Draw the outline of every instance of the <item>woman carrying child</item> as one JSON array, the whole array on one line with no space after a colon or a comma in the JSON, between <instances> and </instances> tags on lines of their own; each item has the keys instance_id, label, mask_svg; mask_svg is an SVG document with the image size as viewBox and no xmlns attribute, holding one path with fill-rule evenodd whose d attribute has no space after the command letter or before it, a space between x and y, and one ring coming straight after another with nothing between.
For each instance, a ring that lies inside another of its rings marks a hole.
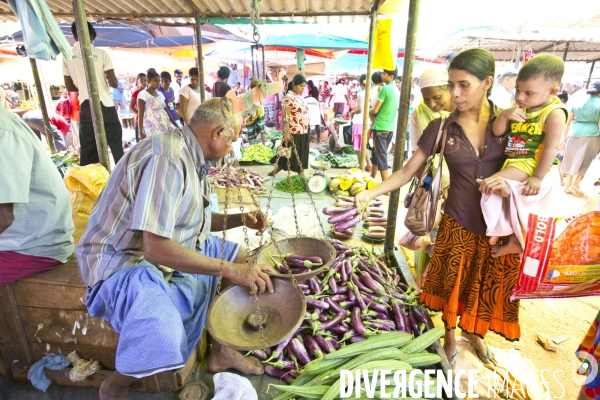
<instances>
[{"instance_id":1,"label":"woman carrying child","mask_svg":"<svg viewBox=\"0 0 600 400\"><path fill-rule=\"evenodd\" d=\"M418 142L418 148L401 170L395 172L378 186L357 195L354 201L358 204L368 202L375 197L404 186L425 164L428 157L440 151L440 146L433 148L441 123L447 134L444 157L449 167L451 184L428 272L423 285L423 292L419 301L430 309L443 312L442 317L446 329L444 349L451 363L456 357L456 341L453 330L458 326L471 342L479 358L485 363L495 363L495 359L482 339L490 329L512 342L520 338L520 328L518 320L519 302L510 300L510 294L517 281L520 261L518 255L510 254L495 258L492 254L480 205L481 194L475 177L483 179L491 176L500 170L506 158L505 154L506 140L495 137L492 131L492 124L501 111L488 100L495 75L495 64L493 55L487 50L478 48L465 51L455 57L449 67L448 87L457 109L445 120L436 119L427 126Z\"/></svg>"}]
</instances>

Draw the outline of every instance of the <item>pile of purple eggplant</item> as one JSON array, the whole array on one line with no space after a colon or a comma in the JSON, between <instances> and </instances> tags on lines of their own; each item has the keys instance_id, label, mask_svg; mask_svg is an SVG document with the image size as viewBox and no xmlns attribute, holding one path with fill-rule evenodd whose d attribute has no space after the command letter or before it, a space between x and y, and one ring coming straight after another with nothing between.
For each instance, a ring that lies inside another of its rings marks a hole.
<instances>
[{"instance_id":1,"label":"pile of purple eggplant","mask_svg":"<svg viewBox=\"0 0 600 400\"><path fill-rule=\"evenodd\" d=\"M289 253L281 256L267 254L270 260L274 263L276 268L282 273L301 274L309 272L311 268L323 266L323 261L320 257L314 256L306 256ZM284 258L286 262L285 263L279 262L274 258Z\"/></svg>"},{"instance_id":2,"label":"pile of purple eggplant","mask_svg":"<svg viewBox=\"0 0 600 400\"><path fill-rule=\"evenodd\" d=\"M237 200L237 188L240 186L248 189L255 194L262 194L267 192L264 182L268 181L270 178L263 177L259 174L241 167L227 167L225 163L223 166L218 168L212 167L209 170L208 175L211 185L218 188L228 188L228 181L230 187L236 189L234 196Z\"/></svg>"},{"instance_id":3,"label":"pile of purple eggplant","mask_svg":"<svg viewBox=\"0 0 600 400\"><path fill-rule=\"evenodd\" d=\"M333 236L339 239L347 239L353 236L355 232L354 228L360 221L367 206L357 207L354 203L353 198L341 196L337 198L336 207L326 207L322 210L324 214L329 216L328 223L331 224L330 231ZM370 212L379 217L383 216L382 201L378 198L371 201L368 205Z\"/></svg>"},{"instance_id":4,"label":"pile of purple eggplant","mask_svg":"<svg viewBox=\"0 0 600 400\"><path fill-rule=\"evenodd\" d=\"M401 277L397 271L388 267L382 259L364 248L350 247L338 241L331 241L336 250L336 258L328 270L305 282L298 284L306 296L307 310L302 326L288 339L273 348L253 351L247 354L257 357L266 364L265 373L275 377L290 381L299 374L303 366L312 360L335 351L345 345L362 341L371 336L382 332L395 331L402 331L419 336L423 330L427 321L424 309L417 304L415 288L410 288L401 282Z\"/></svg>"}]
</instances>

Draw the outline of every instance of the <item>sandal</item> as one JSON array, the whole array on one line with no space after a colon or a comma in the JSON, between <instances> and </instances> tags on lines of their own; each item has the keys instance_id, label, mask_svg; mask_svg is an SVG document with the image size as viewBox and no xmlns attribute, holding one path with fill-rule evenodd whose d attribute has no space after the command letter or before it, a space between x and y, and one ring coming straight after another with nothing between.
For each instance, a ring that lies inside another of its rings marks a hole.
<instances>
[{"instance_id":1,"label":"sandal","mask_svg":"<svg viewBox=\"0 0 600 400\"><path fill-rule=\"evenodd\" d=\"M488 364L495 365L497 364L493 362L490 357L490 353L489 348L487 344L485 344L486 350L486 354L485 354L479 350L471 343L472 346L476 353L476 354L480 360L483 364Z\"/></svg>"},{"instance_id":2,"label":"sandal","mask_svg":"<svg viewBox=\"0 0 600 400\"><path fill-rule=\"evenodd\" d=\"M572 186L567 190L570 190L566 193L571 194L580 197L586 197L586 195L578 188Z\"/></svg>"},{"instance_id":3,"label":"sandal","mask_svg":"<svg viewBox=\"0 0 600 400\"><path fill-rule=\"evenodd\" d=\"M572 186L568 186L564 191L565 193L570 194L574 194L573 189L573 187Z\"/></svg>"},{"instance_id":4,"label":"sandal","mask_svg":"<svg viewBox=\"0 0 600 400\"><path fill-rule=\"evenodd\" d=\"M458 354L458 350L455 348L454 352L451 358L448 360L449 364L453 364L453 363L455 360Z\"/></svg>"}]
</instances>

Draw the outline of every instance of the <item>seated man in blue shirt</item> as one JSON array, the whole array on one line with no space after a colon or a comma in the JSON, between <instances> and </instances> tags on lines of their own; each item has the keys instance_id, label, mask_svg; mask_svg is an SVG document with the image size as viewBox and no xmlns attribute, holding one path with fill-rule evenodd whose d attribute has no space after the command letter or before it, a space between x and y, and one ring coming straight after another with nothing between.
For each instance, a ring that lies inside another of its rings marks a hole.
<instances>
[{"instance_id":1,"label":"seated man in blue shirt","mask_svg":"<svg viewBox=\"0 0 600 400\"><path fill-rule=\"evenodd\" d=\"M241 130L241 116L232 114L230 101L227 111L222 109L222 99L216 98L202 103L192 116L190 123L181 129L152 136L134 146L116 166L94 207L87 228L76 249L83 277L89 288L86 302L90 315L106 319L120 335L116 358L116 372L103 382L100 391L100 399L128 399L128 386L136 380L162 371L181 368L197 345L206 321L208 308L216 293L219 277L250 288L251 293L273 292L268 274L274 270L266 265L246 264L247 252L236 244L211 235L211 231L219 232L225 228L224 215L211 212L210 199L211 191L207 176L210 161L219 161L229 153ZM257 359L243 356L213 340L207 368L213 373L233 368L245 374L262 374L264 370ZM266 228L266 217L261 211L246 213L246 225L261 232ZM242 214L228 215L226 229L242 226Z\"/></svg>"}]
</instances>

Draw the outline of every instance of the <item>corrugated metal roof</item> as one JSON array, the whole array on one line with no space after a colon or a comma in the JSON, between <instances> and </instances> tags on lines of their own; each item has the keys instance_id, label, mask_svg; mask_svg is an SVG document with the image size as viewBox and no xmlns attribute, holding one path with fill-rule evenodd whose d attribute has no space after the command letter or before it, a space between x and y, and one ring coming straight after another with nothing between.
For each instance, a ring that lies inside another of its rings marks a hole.
<instances>
[{"instance_id":1,"label":"corrugated metal roof","mask_svg":"<svg viewBox=\"0 0 600 400\"><path fill-rule=\"evenodd\" d=\"M534 53L552 53L562 58L566 47L568 48L566 61L577 62L588 62L600 59L600 31L596 30L581 31L577 30L566 30L560 33L552 32L548 33L540 32L509 33L487 32L476 33L470 32L465 35L457 35L451 38L438 49L436 55L443 58L452 51L461 51L473 48L484 48L492 52L497 61L509 61L514 60L519 48L523 51L530 51Z\"/></svg>"},{"instance_id":2,"label":"corrugated metal roof","mask_svg":"<svg viewBox=\"0 0 600 400\"><path fill-rule=\"evenodd\" d=\"M250 0L119 0L84 0L86 13L96 18L124 18L141 20L156 23L189 24L194 22L194 11L198 11L203 18L220 17L248 17L250 13ZM352 22L365 19L369 14L371 8L378 0L262 0L259 4L261 12L261 17L297 21L334 22ZM73 10L71 0L45 0L58 21L73 22ZM0 22L18 20L8 5L0 0Z\"/></svg>"}]
</instances>

